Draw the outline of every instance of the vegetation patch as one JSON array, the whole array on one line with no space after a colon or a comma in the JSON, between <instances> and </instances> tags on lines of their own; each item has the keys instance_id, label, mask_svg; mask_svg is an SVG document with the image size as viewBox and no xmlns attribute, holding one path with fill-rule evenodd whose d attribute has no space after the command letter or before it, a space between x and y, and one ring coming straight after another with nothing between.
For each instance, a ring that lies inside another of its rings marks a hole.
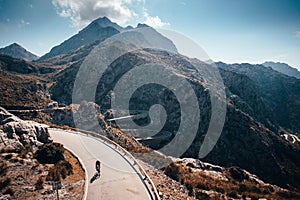
<instances>
[{"instance_id":1,"label":"vegetation patch","mask_svg":"<svg viewBox=\"0 0 300 200\"><path fill-rule=\"evenodd\" d=\"M60 161L64 160L64 149L62 144L56 143L48 143L50 144L45 144L40 147L36 152L35 154L35 158L42 164L56 164Z\"/></svg>"},{"instance_id":2,"label":"vegetation patch","mask_svg":"<svg viewBox=\"0 0 300 200\"><path fill-rule=\"evenodd\" d=\"M222 195L235 199L245 198L258 199L300 199L300 192L291 191L284 189L268 184L251 179L246 172L237 168L224 168L222 174L227 180L222 179L209 175L203 170L196 169L189 166L186 166L179 163L174 162L164 169L166 175L175 180L186 186L189 191L189 195L194 197L198 199L211 199L210 193L213 192L219 193L219 197L214 198L221 198Z\"/></svg>"}]
</instances>

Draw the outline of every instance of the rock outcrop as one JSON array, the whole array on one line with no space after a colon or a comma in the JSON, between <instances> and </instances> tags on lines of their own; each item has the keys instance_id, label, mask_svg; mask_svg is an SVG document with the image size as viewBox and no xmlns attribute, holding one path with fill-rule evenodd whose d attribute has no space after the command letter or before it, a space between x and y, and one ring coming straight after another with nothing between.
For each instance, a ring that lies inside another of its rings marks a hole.
<instances>
[{"instance_id":1,"label":"rock outcrop","mask_svg":"<svg viewBox=\"0 0 300 200\"><path fill-rule=\"evenodd\" d=\"M0 136L1 140L0 141L0 149L7 149L18 152L23 150L27 144L34 148L45 143L51 142L50 136L46 125L43 125L33 121L24 121L17 117L11 114L7 111L4 108L0 107Z\"/></svg>"}]
</instances>

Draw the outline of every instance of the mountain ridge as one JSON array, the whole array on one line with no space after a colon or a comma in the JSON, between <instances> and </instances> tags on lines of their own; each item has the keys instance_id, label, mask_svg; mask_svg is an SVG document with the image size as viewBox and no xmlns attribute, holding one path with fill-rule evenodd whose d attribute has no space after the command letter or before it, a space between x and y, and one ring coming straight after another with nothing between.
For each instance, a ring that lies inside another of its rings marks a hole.
<instances>
[{"instance_id":1,"label":"mountain ridge","mask_svg":"<svg viewBox=\"0 0 300 200\"><path fill-rule=\"evenodd\" d=\"M130 30L134 29L132 26L122 27L116 23L112 22L109 18L105 17L101 17L97 19L96 19L76 34L72 36L71 37L60 44L52 48L49 53L47 53L40 58L39 61L43 61L63 54L66 54L79 48L85 46L90 45L98 41L101 41L108 38L121 32ZM147 25L143 24L137 24L139 25L135 28L148 27Z\"/></svg>"},{"instance_id":2,"label":"mountain ridge","mask_svg":"<svg viewBox=\"0 0 300 200\"><path fill-rule=\"evenodd\" d=\"M271 67L274 70L289 76L297 78L300 78L300 71L296 68L292 67L289 65L285 63L278 62L266 61L268 62L263 62L265 63L261 64L267 67Z\"/></svg>"}]
</instances>

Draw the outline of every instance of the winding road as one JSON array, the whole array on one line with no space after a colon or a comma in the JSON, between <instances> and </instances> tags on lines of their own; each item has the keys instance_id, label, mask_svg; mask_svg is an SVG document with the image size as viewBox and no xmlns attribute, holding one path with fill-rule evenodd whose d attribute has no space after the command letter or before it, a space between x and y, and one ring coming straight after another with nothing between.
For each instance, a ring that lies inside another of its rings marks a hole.
<instances>
[{"instance_id":1,"label":"winding road","mask_svg":"<svg viewBox=\"0 0 300 200\"><path fill-rule=\"evenodd\" d=\"M115 149L113 145L107 143L98 138L92 137L82 133L49 128L49 132L54 141L63 144L68 149L78 156L85 168L87 181L86 180L87 188L86 199L91 200L111 200L126 199L135 200L142 199L140 200L152 199L152 195L143 178L138 168L133 161L119 151ZM101 161L101 170L100 177L91 183L90 181L96 172L95 163L97 160Z\"/></svg>"}]
</instances>

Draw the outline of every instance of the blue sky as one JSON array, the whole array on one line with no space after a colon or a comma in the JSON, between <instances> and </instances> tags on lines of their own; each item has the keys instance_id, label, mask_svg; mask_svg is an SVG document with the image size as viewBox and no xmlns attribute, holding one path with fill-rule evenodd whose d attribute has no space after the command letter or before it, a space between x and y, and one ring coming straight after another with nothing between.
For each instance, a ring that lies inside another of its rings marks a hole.
<instances>
[{"instance_id":1,"label":"blue sky","mask_svg":"<svg viewBox=\"0 0 300 200\"><path fill-rule=\"evenodd\" d=\"M285 62L300 69L300 0L109 0L0 0L0 27L1 33L0 48L16 42L38 55L43 55L53 47L76 33L95 18L105 15L122 25L135 25L139 22L145 22L153 26L160 27L177 31L189 37L198 43L207 53L212 60L230 63L239 62L261 63L268 60Z\"/></svg>"}]
</instances>

